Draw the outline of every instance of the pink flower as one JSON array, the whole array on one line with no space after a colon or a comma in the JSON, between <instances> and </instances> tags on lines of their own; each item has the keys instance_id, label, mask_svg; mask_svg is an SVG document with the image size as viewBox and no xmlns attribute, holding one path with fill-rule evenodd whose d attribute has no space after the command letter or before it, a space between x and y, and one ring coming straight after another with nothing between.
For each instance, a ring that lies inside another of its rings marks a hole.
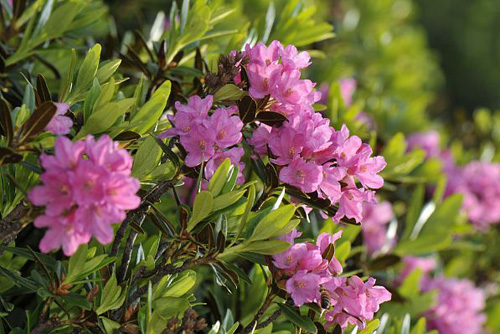
<instances>
[{"instance_id":1,"label":"pink flower","mask_svg":"<svg viewBox=\"0 0 500 334\"><path fill-rule=\"evenodd\" d=\"M437 157L441 154L440 141L440 136L438 132L432 129L431 131L412 134L407 139L408 146L407 150L410 151L417 148L423 149L426 153L427 158L433 157Z\"/></svg>"},{"instance_id":2,"label":"pink flower","mask_svg":"<svg viewBox=\"0 0 500 334\"><path fill-rule=\"evenodd\" d=\"M320 275L309 273L305 270L301 270L294 274L291 278L287 280L286 285L286 289L290 294L296 306L300 306L306 303L313 302L317 302L320 297L319 287L322 280Z\"/></svg>"},{"instance_id":3,"label":"pink flower","mask_svg":"<svg viewBox=\"0 0 500 334\"><path fill-rule=\"evenodd\" d=\"M280 269L289 270L295 270L299 261L305 257L308 252L307 245L303 243L292 245L289 249L282 253L273 256L273 262L276 267Z\"/></svg>"},{"instance_id":4,"label":"pink flower","mask_svg":"<svg viewBox=\"0 0 500 334\"><path fill-rule=\"evenodd\" d=\"M363 218L362 225L363 238L369 253L372 254L382 249L387 242L387 234L386 225L393 219L394 215L391 204L388 201L376 204L365 202L363 205L363 210L362 214Z\"/></svg>"},{"instance_id":5,"label":"pink flower","mask_svg":"<svg viewBox=\"0 0 500 334\"><path fill-rule=\"evenodd\" d=\"M239 169L237 181L239 185L244 183L244 177L242 173L245 165L241 160L245 152L243 148L239 147L235 147L227 151L221 152L217 152L207 163L205 167L204 175L209 181L217 169L222 163L226 158L230 158L231 164L237 165Z\"/></svg>"},{"instance_id":6,"label":"pink flower","mask_svg":"<svg viewBox=\"0 0 500 334\"><path fill-rule=\"evenodd\" d=\"M344 329L349 323L358 325L360 329L364 329L366 325L366 321L372 320L375 312L379 310L380 304L391 300L391 293L381 286L375 286L375 279L371 278L364 282L357 276L353 276L344 281L346 284L336 284L332 286L326 285L332 295L332 304L335 305L332 311L328 312L324 317L328 320L327 327L337 323ZM333 291L330 291L333 287Z\"/></svg>"},{"instance_id":7,"label":"pink flower","mask_svg":"<svg viewBox=\"0 0 500 334\"><path fill-rule=\"evenodd\" d=\"M70 256L78 249L79 245L84 244L89 242L91 238L91 234L83 229L81 225L76 223L75 221L74 211L64 215L59 215L51 216L47 214L39 216L34 220L34 225L38 228L48 228L48 229L41 241L39 247L41 251L47 253L54 249L62 248L65 255Z\"/></svg>"},{"instance_id":8,"label":"pink flower","mask_svg":"<svg viewBox=\"0 0 500 334\"><path fill-rule=\"evenodd\" d=\"M68 111L70 107L67 103L54 103L57 107L55 115L47 125L45 129L50 132L57 135L62 135L69 134L73 124L72 120L68 117L64 116Z\"/></svg>"},{"instance_id":9,"label":"pink flower","mask_svg":"<svg viewBox=\"0 0 500 334\"><path fill-rule=\"evenodd\" d=\"M297 158L297 159L293 161L287 166L282 168L279 174L279 179L283 182L289 184L298 188L307 193L313 192L317 189L320 184L322 180L322 171L320 167L311 161L306 161L301 158Z\"/></svg>"},{"instance_id":10,"label":"pink flower","mask_svg":"<svg viewBox=\"0 0 500 334\"><path fill-rule=\"evenodd\" d=\"M59 137L55 143L53 156L42 154L41 163L45 171L40 177L43 184L34 187L29 194L29 198L34 205L45 206L45 213L35 219L35 226L41 228L49 228L40 244L40 249L45 252L62 247L64 252L68 256L75 252L80 244L88 242L93 235L101 244L107 244L113 240L113 230L111 225L122 221L125 217L125 210L131 210L137 208L140 204L140 199L136 194L140 187L139 181L131 177L132 159L126 150L118 148L118 143L113 142L108 135L103 135L96 142L91 135L84 140L73 143L66 137Z\"/></svg>"},{"instance_id":11,"label":"pink flower","mask_svg":"<svg viewBox=\"0 0 500 334\"><path fill-rule=\"evenodd\" d=\"M272 128L269 126L264 124L260 124L258 128L254 130L252 136L248 141L249 144L253 146L256 152L261 155L267 155L268 151L267 150L267 145L269 141L271 136L271 132Z\"/></svg>"},{"instance_id":12,"label":"pink flower","mask_svg":"<svg viewBox=\"0 0 500 334\"><path fill-rule=\"evenodd\" d=\"M363 186L367 188L377 189L382 187L384 182L383 178L378 173L385 168L386 164L385 159L381 156L371 157L372 151L371 147L366 144L362 144L359 150L350 162L349 161L348 173L356 176Z\"/></svg>"},{"instance_id":13,"label":"pink flower","mask_svg":"<svg viewBox=\"0 0 500 334\"><path fill-rule=\"evenodd\" d=\"M49 155L43 154L40 158L42 167L48 170L53 170L62 171L68 169L72 169L76 168L78 162L82 154L85 149L85 141L80 141L73 143L69 138L65 137L60 137L55 141L54 148L54 155Z\"/></svg>"},{"instance_id":14,"label":"pink flower","mask_svg":"<svg viewBox=\"0 0 500 334\"><path fill-rule=\"evenodd\" d=\"M470 220L477 229L485 231L491 225L500 223L500 164L496 163L489 163L474 161L459 170L459 174L454 176L459 178L450 181L450 187L452 187L454 193L462 193L464 196L464 201L462 207L467 213Z\"/></svg>"},{"instance_id":15,"label":"pink flower","mask_svg":"<svg viewBox=\"0 0 500 334\"><path fill-rule=\"evenodd\" d=\"M209 161L215 153L215 146L216 134L204 126L195 124L192 127L188 134L180 138L180 142L188 154L185 159L186 166L193 167L200 165L202 161Z\"/></svg>"},{"instance_id":16,"label":"pink flower","mask_svg":"<svg viewBox=\"0 0 500 334\"><path fill-rule=\"evenodd\" d=\"M448 279L441 277L432 280L429 284L424 287L424 291L438 290L438 300L434 307L433 307L423 315L427 318L428 330L437 329L439 333L454 334L460 334L464 333L471 334L479 334L483 333L483 325L486 321L486 315L482 312L485 307L485 297L482 291L475 287L473 283L467 280Z\"/></svg>"},{"instance_id":17,"label":"pink flower","mask_svg":"<svg viewBox=\"0 0 500 334\"><path fill-rule=\"evenodd\" d=\"M203 99L195 95L188 98L188 103L186 106L178 101L174 104L177 112L174 116L169 115L168 118L174 126L166 131L159 137L166 137L181 136L186 134L190 131L192 126L195 124L199 125L208 117L208 113L212 106L214 96L210 95Z\"/></svg>"},{"instance_id":18,"label":"pink flower","mask_svg":"<svg viewBox=\"0 0 500 334\"><path fill-rule=\"evenodd\" d=\"M263 66L268 66L278 61L283 52L283 47L280 42L275 40L267 47L263 43L259 43L252 47L248 44L245 47L245 54L249 59L251 63L255 63L259 64Z\"/></svg>"},{"instance_id":19,"label":"pink flower","mask_svg":"<svg viewBox=\"0 0 500 334\"><path fill-rule=\"evenodd\" d=\"M309 54L305 51L299 53L297 49L294 45L289 45L281 52L281 62L283 65L285 71L299 70L308 67L311 63Z\"/></svg>"},{"instance_id":20,"label":"pink flower","mask_svg":"<svg viewBox=\"0 0 500 334\"><path fill-rule=\"evenodd\" d=\"M322 166L322 172L323 176L322 181L319 187L320 189L332 203L336 203L340 198L342 194L341 186L339 182L345 177L345 170L341 168L333 166L333 164L326 164Z\"/></svg>"},{"instance_id":21,"label":"pink flower","mask_svg":"<svg viewBox=\"0 0 500 334\"><path fill-rule=\"evenodd\" d=\"M316 244L319 248L321 253L325 252L326 248L327 249L330 244L334 244L337 240L341 238L342 234L343 231L339 231L334 234L333 235L325 232L321 233L317 238Z\"/></svg>"},{"instance_id":22,"label":"pink flower","mask_svg":"<svg viewBox=\"0 0 500 334\"><path fill-rule=\"evenodd\" d=\"M217 108L206 123L206 131L215 132L215 142L218 148L227 148L237 144L241 141L242 137L241 130L243 126L242 122L238 116L231 116L235 109L229 108Z\"/></svg>"},{"instance_id":23,"label":"pink flower","mask_svg":"<svg viewBox=\"0 0 500 334\"><path fill-rule=\"evenodd\" d=\"M294 244L295 239L300 237L302 234L303 233L295 229L292 230L292 231L285 235L278 238L278 239L286 241L292 244Z\"/></svg>"},{"instance_id":24,"label":"pink flower","mask_svg":"<svg viewBox=\"0 0 500 334\"><path fill-rule=\"evenodd\" d=\"M342 194L339 200L339 207L337 212L334 217L334 221L339 222L344 216L350 219L354 219L359 222L363 220L362 211L363 203L369 201L371 194L363 189L352 187L342 189Z\"/></svg>"},{"instance_id":25,"label":"pink flower","mask_svg":"<svg viewBox=\"0 0 500 334\"><path fill-rule=\"evenodd\" d=\"M276 81L279 77L282 69L281 65L276 64L272 64L268 66L263 65L255 63L250 63L247 67L247 71L248 77L251 83L249 91L250 95L255 99L261 99L270 94L276 83Z\"/></svg>"},{"instance_id":26,"label":"pink flower","mask_svg":"<svg viewBox=\"0 0 500 334\"><path fill-rule=\"evenodd\" d=\"M295 105L301 104L304 100L312 91L314 84L309 80L300 80L301 72L296 70L292 71L286 71L276 78L276 86L272 87L274 88L271 92L273 96L277 101L281 103L285 103Z\"/></svg>"},{"instance_id":27,"label":"pink flower","mask_svg":"<svg viewBox=\"0 0 500 334\"><path fill-rule=\"evenodd\" d=\"M299 134L293 129L289 127L284 127L280 129L282 131L277 131L276 135L273 135L269 141L269 146L274 155L278 157L275 159L271 159L271 161L278 165L286 165L293 161L301 152L304 144L306 140L301 134Z\"/></svg>"}]
</instances>

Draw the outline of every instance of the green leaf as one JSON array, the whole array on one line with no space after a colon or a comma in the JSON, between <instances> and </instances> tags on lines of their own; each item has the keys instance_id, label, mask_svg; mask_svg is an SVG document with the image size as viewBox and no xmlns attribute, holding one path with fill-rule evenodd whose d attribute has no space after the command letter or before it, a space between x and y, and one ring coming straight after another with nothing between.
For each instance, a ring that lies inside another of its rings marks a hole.
<instances>
[{"instance_id":1,"label":"green leaf","mask_svg":"<svg viewBox=\"0 0 500 334\"><path fill-rule=\"evenodd\" d=\"M88 89L94 79L96 75L99 63L101 51L101 44L96 44L88 53L83 62L79 70L75 87L74 94L82 93Z\"/></svg>"},{"instance_id":2,"label":"green leaf","mask_svg":"<svg viewBox=\"0 0 500 334\"><path fill-rule=\"evenodd\" d=\"M190 231L201 221L205 218L209 216L212 211L213 205L214 200L212 194L208 191L202 191L197 194L194 202L192 215L188 223L187 229Z\"/></svg>"},{"instance_id":3,"label":"green leaf","mask_svg":"<svg viewBox=\"0 0 500 334\"><path fill-rule=\"evenodd\" d=\"M84 277L88 276L98 270L102 268L112 262L116 259L115 257L111 257L108 255L104 254L92 258L86 262L82 271L79 276L80 277Z\"/></svg>"},{"instance_id":4,"label":"green leaf","mask_svg":"<svg viewBox=\"0 0 500 334\"><path fill-rule=\"evenodd\" d=\"M399 243L393 252L401 256L412 255L416 255L428 253L441 250L449 246L452 241L452 237L448 234L444 234L439 233L431 235L420 236L415 240L409 240Z\"/></svg>"},{"instance_id":5,"label":"green leaf","mask_svg":"<svg viewBox=\"0 0 500 334\"><path fill-rule=\"evenodd\" d=\"M359 334L371 334L378 328L380 324L380 320L378 319L374 319L368 323L365 329L359 332Z\"/></svg>"},{"instance_id":6,"label":"green leaf","mask_svg":"<svg viewBox=\"0 0 500 334\"><path fill-rule=\"evenodd\" d=\"M405 279L401 285L398 289L398 291L403 297L411 299L416 298L420 294L421 288L420 284L423 274L422 269L418 268L410 273Z\"/></svg>"},{"instance_id":7,"label":"green leaf","mask_svg":"<svg viewBox=\"0 0 500 334\"><path fill-rule=\"evenodd\" d=\"M137 112L133 117L130 124L133 130L141 134L143 134L153 126L158 120L162 114L167 102L170 93L170 89L171 85L170 80L160 87L166 86L164 88L160 88L151 98L151 99L144 104Z\"/></svg>"},{"instance_id":8,"label":"green leaf","mask_svg":"<svg viewBox=\"0 0 500 334\"><path fill-rule=\"evenodd\" d=\"M110 102L114 95L115 89L115 82L113 78L111 78L107 84L101 86L101 90L99 95L95 102L93 107L97 110L105 105Z\"/></svg>"},{"instance_id":9,"label":"green leaf","mask_svg":"<svg viewBox=\"0 0 500 334\"><path fill-rule=\"evenodd\" d=\"M213 101L234 101L239 100L244 96L246 95L246 92L237 87L236 85L232 84L227 84L219 89L214 95L213 99L215 100Z\"/></svg>"},{"instance_id":10,"label":"green leaf","mask_svg":"<svg viewBox=\"0 0 500 334\"><path fill-rule=\"evenodd\" d=\"M79 275L84 268L85 263L87 258L88 247L85 243L78 248L77 252L72 255L69 260L68 270L68 274L64 281L67 285L68 284L75 280Z\"/></svg>"},{"instance_id":11,"label":"green leaf","mask_svg":"<svg viewBox=\"0 0 500 334\"><path fill-rule=\"evenodd\" d=\"M278 234L280 230L284 228L293 216L295 212L295 207L293 204L289 204L270 212L259 222L249 240L261 240L279 236Z\"/></svg>"},{"instance_id":12,"label":"green leaf","mask_svg":"<svg viewBox=\"0 0 500 334\"><path fill-rule=\"evenodd\" d=\"M460 194L455 194L446 198L435 210L426 222L420 233L420 236L424 236L450 232L457 221L457 217L458 217L461 209L463 196Z\"/></svg>"},{"instance_id":13,"label":"green leaf","mask_svg":"<svg viewBox=\"0 0 500 334\"><path fill-rule=\"evenodd\" d=\"M116 330L120 328L121 326L120 324L114 321L104 317L103 317L98 318L102 321L105 333L114 333L114 330Z\"/></svg>"},{"instance_id":14,"label":"green leaf","mask_svg":"<svg viewBox=\"0 0 500 334\"><path fill-rule=\"evenodd\" d=\"M95 311L98 315L103 313L109 310L117 309L122 305L125 300L126 294L122 294L122 288L117 285L117 280L114 274L107 282L101 294L100 302L99 306Z\"/></svg>"},{"instance_id":15,"label":"green leaf","mask_svg":"<svg viewBox=\"0 0 500 334\"><path fill-rule=\"evenodd\" d=\"M290 243L282 240L271 240L267 241L257 241L244 244L241 250L243 252L254 252L260 254L268 255L272 255L280 253L286 251L290 247Z\"/></svg>"},{"instance_id":16,"label":"green leaf","mask_svg":"<svg viewBox=\"0 0 500 334\"><path fill-rule=\"evenodd\" d=\"M172 297L162 297L164 298L159 298L153 301L153 307L156 312L164 319L169 320L173 317L184 314L188 307L189 309L189 304L186 298Z\"/></svg>"},{"instance_id":17,"label":"green leaf","mask_svg":"<svg viewBox=\"0 0 500 334\"><path fill-rule=\"evenodd\" d=\"M51 102L45 102L37 108L33 114L30 117L23 125L20 131L19 143L23 143L35 137L39 134L45 130L45 128L55 115L57 108L55 104Z\"/></svg>"},{"instance_id":18,"label":"green leaf","mask_svg":"<svg viewBox=\"0 0 500 334\"><path fill-rule=\"evenodd\" d=\"M184 295L190 291L194 286L196 282L196 272L192 270L188 270L177 277L170 285L162 295L162 297L180 297Z\"/></svg>"},{"instance_id":19,"label":"green leaf","mask_svg":"<svg viewBox=\"0 0 500 334\"><path fill-rule=\"evenodd\" d=\"M426 319L423 317L418 320L416 325L412 328L411 333L412 334L426 334Z\"/></svg>"},{"instance_id":20,"label":"green leaf","mask_svg":"<svg viewBox=\"0 0 500 334\"><path fill-rule=\"evenodd\" d=\"M208 190L212 193L213 197L217 197L220 193L226 183L231 166L230 158L226 158L223 162L217 169L211 179L208 186Z\"/></svg>"},{"instance_id":21,"label":"green leaf","mask_svg":"<svg viewBox=\"0 0 500 334\"><path fill-rule=\"evenodd\" d=\"M350 254L351 250L351 242L347 241L342 243L335 249L335 256L342 265L344 265L346 260Z\"/></svg>"},{"instance_id":22,"label":"green leaf","mask_svg":"<svg viewBox=\"0 0 500 334\"><path fill-rule=\"evenodd\" d=\"M135 102L133 98L126 99L114 102L111 102L105 105L91 114L88 120L83 127L76 137L76 139L82 138L88 134L94 134L101 133L107 130L115 123L117 119L128 111L132 106Z\"/></svg>"},{"instance_id":23,"label":"green leaf","mask_svg":"<svg viewBox=\"0 0 500 334\"><path fill-rule=\"evenodd\" d=\"M84 2L71 1L65 3L53 11L49 19L45 25L42 30L41 36L43 36L45 40L56 38L62 36L71 24L83 6L85 6Z\"/></svg>"},{"instance_id":24,"label":"green leaf","mask_svg":"<svg viewBox=\"0 0 500 334\"><path fill-rule=\"evenodd\" d=\"M132 176L133 176L141 180L144 177L152 172L159 164L162 152L161 147L157 143L154 137L148 136L140 146L136 153L134 157L134 161L132 169Z\"/></svg>"},{"instance_id":25,"label":"green leaf","mask_svg":"<svg viewBox=\"0 0 500 334\"><path fill-rule=\"evenodd\" d=\"M223 194L215 198L213 202L213 206L212 211L214 212L225 208L235 203L245 194L246 190L236 190L225 194Z\"/></svg>"},{"instance_id":26,"label":"green leaf","mask_svg":"<svg viewBox=\"0 0 500 334\"><path fill-rule=\"evenodd\" d=\"M114 60L109 60L111 61L101 63L101 64L98 70L97 69L96 77L100 83L103 83L107 81L116 71L120 65L121 63L121 59L116 59Z\"/></svg>"},{"instance_id":27,"label":"green leaf","mask_svg":"<svg viewBox=\"0 0 500 334\"><path fill-rule=\"evenodd\" d=\"M292 307L286 304L279 303L277 304L280 309L285 317L298 327L308 332L313 333L317 333L317 329L313 321L309 318L301 315Z\"/></svg>"},{"instance_id":28,"label":"green leaf","mask_svg":"<svg viewBox=\"0 0 500 334\"><path fill-rule=\"evenodd\" d=\"M402 239L404 240L409 238L414 228L422 209L424 198L425 192L425 188L423 184L422 185L418 185L412 195L407 212L406 223Z\"/></svg>"}]
</instances>

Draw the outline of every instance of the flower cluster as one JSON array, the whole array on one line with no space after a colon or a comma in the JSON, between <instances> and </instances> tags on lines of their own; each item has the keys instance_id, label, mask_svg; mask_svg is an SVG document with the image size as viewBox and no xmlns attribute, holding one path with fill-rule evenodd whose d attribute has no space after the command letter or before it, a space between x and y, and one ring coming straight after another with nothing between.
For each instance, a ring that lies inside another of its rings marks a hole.
<instances>
[{"instance_id":1,"label":"flower cluster","mask_svg":"<svg viewBox=\"0 0 500 334\"><path fill-rule=\"evenodd\" d=\"M431 258L412 258L404 259L405 265L400 276L405 277L417 268L422 270L421 287L421 291L426 292L436 290L438 295L436 304L429 310L423 314L427 320L428 330L437 329L439 333L454 334L468 333L469 334L478 334L482 333L482 327L486 319L485 315L482 312L485 306L485 297L482 291L476 287L471 281L451 278L446 278L441 276L433 278L428 275L436 266L435 260Z\"/></svg>"},{"instance_id":2,"label":"flower cluster","mask_svg":"<svg viewBox=\"0 0 500 334\"><path fill-rule=\"evenodd\" d=\"M473 161L464 166L457 166L450 152L441 150L439 143L440 141L439 134L433 130L425 133L418 133L413 135L408 138L409 149L420 148L426 152L427 157L432 157L440 159L443 164L443 169L447 176L448 180L446 195L460 193L464 195L464 201L462 207L467 213L469 219L478 230L486 230L490 225L500 223L500 164L476 161Z\"/></svg>"},{"instance_id":3,"label":"flower cluster","mask_svg":"<svg viewBox=\"0 0 500 334\"><path fill-rule=\"evenodd\" d=\"M490 163L477 161L473 161L467 165L458 169L458 178L450 178L447 193L461 193L464 195L463 208L467 213L470 220L477 229L485 231L490 225L500 223L500 164L496 163Z\"/></svg>"},{"instance_id":4,"label":"flower cluster","mask_svg":"<svg viewBox=\"0 0 500 334\"><path fill-rule=\"evenodd\" d=\"M41 164L45 171L40 177L43 184L35 187L29 192L29 198L34 205L45 206L45 213L37 217L34 222L35 226L39 228L49 228L40 243L40 249L45 252L62 247L65 254L70 255L74 253L80 244L87 243L93 235L101 244L106 244L112 241L113 235L112 224L121 222L125 217L125 211L137 208L140 204L140 198L136 194L140 187L139 181L130 176L133 159L126 150L118 148L118 143L114 142L106 135L101 136L97 141L90 135L84 140L72 142L66 137L60 137L56 140L54 148L54 155L41 154Z\"/></svg>"},{"instance_id":5,"label":"flower cluster","mask_svg":"<svg viewBox=\"0 0 500 334\"><path fill-rule=\"evenodd\" d=\"M362 230L363 238L366 244L368 252L371 254L394 246L395 240L396 239L388 240L387 235L387 230L386 226L394 217L391 203L386 201L377 204L369 203L364 203L363 208L363 219Z\"/></svg>"},{"instance_id":6,"label":"flower cluster","mask_svg":"<svg viewBox=\"0 0 500 334\"><path fill-rule=\"evenodd\" d=\"M338 203L339 208L333 220L338 221L345 216L360 222L362 218L363 202L376 202L373 189L377 189L383 186L383 178L377 174L386 166L384 158L380 156L372 157L372 149L368 144L364 144L358 136L349 136L349 131L345 125L338 132L329 125L329 120L323 117L318 113L304 113L289 118L281 127L270 127L262 125L254 132L253 136L249 142L259 154L265 154L268 147L271 154L270 160L280 167L279 176L280 181L300 189L306 193L317 192L319 197L328 199L332 204ZM362 187L356 184L358 180Z\"/></svg>"},{"instance_id":7,"label":"flower cluster","mask_svg":"<svg viewBox=\"0 0 500 334\"><path fill-rule=\"evenodd\" d=\"M343 272L339 262L333 255L333 243L341 237L342 231L336 233L332 235L325 233L319 235L315 244L309 243L294 243L295 238L300 237L301 233L295 230L281 238L293 244L288 250L280 254L274 255L272 258L279 284L289 293L297 307L307 303L316 303L326 310L325 315L327 322L327 327L338 323L343 329L349 324L357 324L361 329L365 327L365 322L372 319L380 304L391 299L391 295L384 287L374 286L375 280L371 277L366 283L356 276L348 278L336 276Z\"/></svg>"},{"instance_id":8,"label":"flower cluster","mask_svg":"<svg viewBox=\"0 0 500 334\"><path fill-rule=\"evenodd\" d=\"M301 80L301 69L308 67L311 63L309 61L311 56L306 52L299 52L295 46L291 45L285 47L278 41L273 41L267 48L262 42L254 46L246 45L244 55L249 59L246 68L250 84L249 92L251 97L255 99L261 99L267 96L272 98L272 110L283 114L289 116L303 113L305 111L313 112L313 104L320 100L321 93L313 91L315 84L308 80Z\"/></svg>"},{"instance_id":9,"label":"flower cluster","mask_svg":"<svg viewBox=\"0 0 500 334\"><path fill-rule=\"evenodd\" d=\"M486 319L485 315L481 313L485 306L485 297L482 291L475 287L471 281L439 277L431 280L429 285L425 286L425 291L438 290L437 304L424 314L428 322L428 329L437 329L439 333L454 334L468 333L469 334L478 334L482 333L482 327Z\"/></svg>"},{"instance_id":10,"label":"flower cluster","mask_svg":"<svg viewBox=\"0 0 500 334\"><path fill-rule=\"evenodd\" d=\"M182 147L186 150L187 154L185 161L186 166L193 167L200 165L202 161L206 162L204 174L209 179L214 174L218 166L228 157L233 164L239 164L240 169L239 182L244 182L241 172L245 165L240 161L245 152L243 148L234 146L241 142L243 123L237 115L237 106L216 108L210 115L209 113L212 107L213 100L213 96L209 95L203 99L196 95L189 98L187 105L176 102L175 107L177 111L175 115L169 115L168 118L174 126L162 133L162 137L178 137Z\"/></svg>"},{"instance_id":11,"label":"flower cluster","mask_svg":"<svg viewBox=\"0 0 500 334\"><path fill-rule=\"evenodd\" d=\"M70 133L71 128L73 124L72 120L68 117L64 116L68 111L70 107L67 103L53 103L57 106L56 112L54 116L48 124L45 129L50 132L57 135L65 135Z\"/></svg>"},{"instance_id":12,"label":"flower cluster","mask_svg":"<svg viewBox=\"0 0 500 334\"><path fill-rule=\"evenodd\" d=\"M386 165L383 157L371 157L373 152L370 146L363 143L358 136L350 136L346 125L339 132L330 126L330 120L313 111L312 104L319 100L321 93L312 91L314 84L307 80L300 80L300 69L309 65L309 57L306 52L298 53L294 46L283 47L280 43L275 41L267 48L261 43L252 48L247 46L245 52L250 60L247 69L250 82L250 94L255 98L270 97L271 109L286 115L288 119L280 126L269 126L262 124L255 130L249 142L260 156L271 153L270 161L279 166L279 178L281 182L295 187L306 193L316 192L319 197L328 199L333 204L338 204L339 208L333 220L338 221L345 216L358 222L362 220L362 206L364 202L376 202L372 189L379 189L383 184L383 179L378 174ZM356 184L358 180L362 187Z\"/></svg>"}]
</instances>

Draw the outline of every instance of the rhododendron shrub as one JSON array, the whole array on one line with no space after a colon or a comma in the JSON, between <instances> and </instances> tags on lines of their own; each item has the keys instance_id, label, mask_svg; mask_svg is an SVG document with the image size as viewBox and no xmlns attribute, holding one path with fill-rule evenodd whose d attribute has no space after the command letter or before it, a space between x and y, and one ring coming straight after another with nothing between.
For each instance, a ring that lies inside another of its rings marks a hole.
<instances>
[{"instance_id":1,"label":"rhododendron shrub","mask_svg":"<svg viewBox=\"0 0 500 334\"><path fill-rule=\"evenodd\" d=\"M0 289L0 333L259 334L323 333L346 334L413 334L496 333L498 236L498 164L492 144L474 144L470 133L463 144L446 145L440 138L454 138L451 132L430 130L428 116L431 57L412 59L408 54L426 47L422 40L404 39L404 53L393 44L403 42L395 27L414 32L401 18L411 11L408 1L358 2L340 0L334 7L325 1L256 1L231 0L129 1L117 3L99 0L0 1Z\"/></svg>"}]
</instances>

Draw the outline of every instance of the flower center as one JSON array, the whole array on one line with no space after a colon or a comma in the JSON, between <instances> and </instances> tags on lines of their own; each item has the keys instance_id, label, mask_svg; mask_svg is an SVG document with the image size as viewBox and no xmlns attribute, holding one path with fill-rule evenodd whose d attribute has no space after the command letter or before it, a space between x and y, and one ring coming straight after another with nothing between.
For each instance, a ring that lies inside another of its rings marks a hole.
<instances>
[{"instance_id":1,"label":"flower center","mask_svg":"<svg viewBox=\"0 0 500 334\"><path fill-rule=\"evenodd\" d=\"M301 281L296 281L295 284L297 288L305 288L305 283Z\"/></svg>"},{"instance_id":2,"label":"flower center","mask_svg":"<svg viewBox=\"0 0 500 334\"><path fill-rule=\"evenodd\" d=\"M226 132L223 128L222 130L220 130L217 136L217 140L218 138L219 140L224 138L226 134Z\"/></svg>"},{"instance_id":3,"label":"flower center","mask_svg":"<svg viewBox=\"0 0 500 334\"><path fill-rule=\"evenodd\" d=\"M296 178L304 179L303 178L305 177L305 173L303 171L299 170L298 169L295 173Z\"/></svg>"}]
</instances>

